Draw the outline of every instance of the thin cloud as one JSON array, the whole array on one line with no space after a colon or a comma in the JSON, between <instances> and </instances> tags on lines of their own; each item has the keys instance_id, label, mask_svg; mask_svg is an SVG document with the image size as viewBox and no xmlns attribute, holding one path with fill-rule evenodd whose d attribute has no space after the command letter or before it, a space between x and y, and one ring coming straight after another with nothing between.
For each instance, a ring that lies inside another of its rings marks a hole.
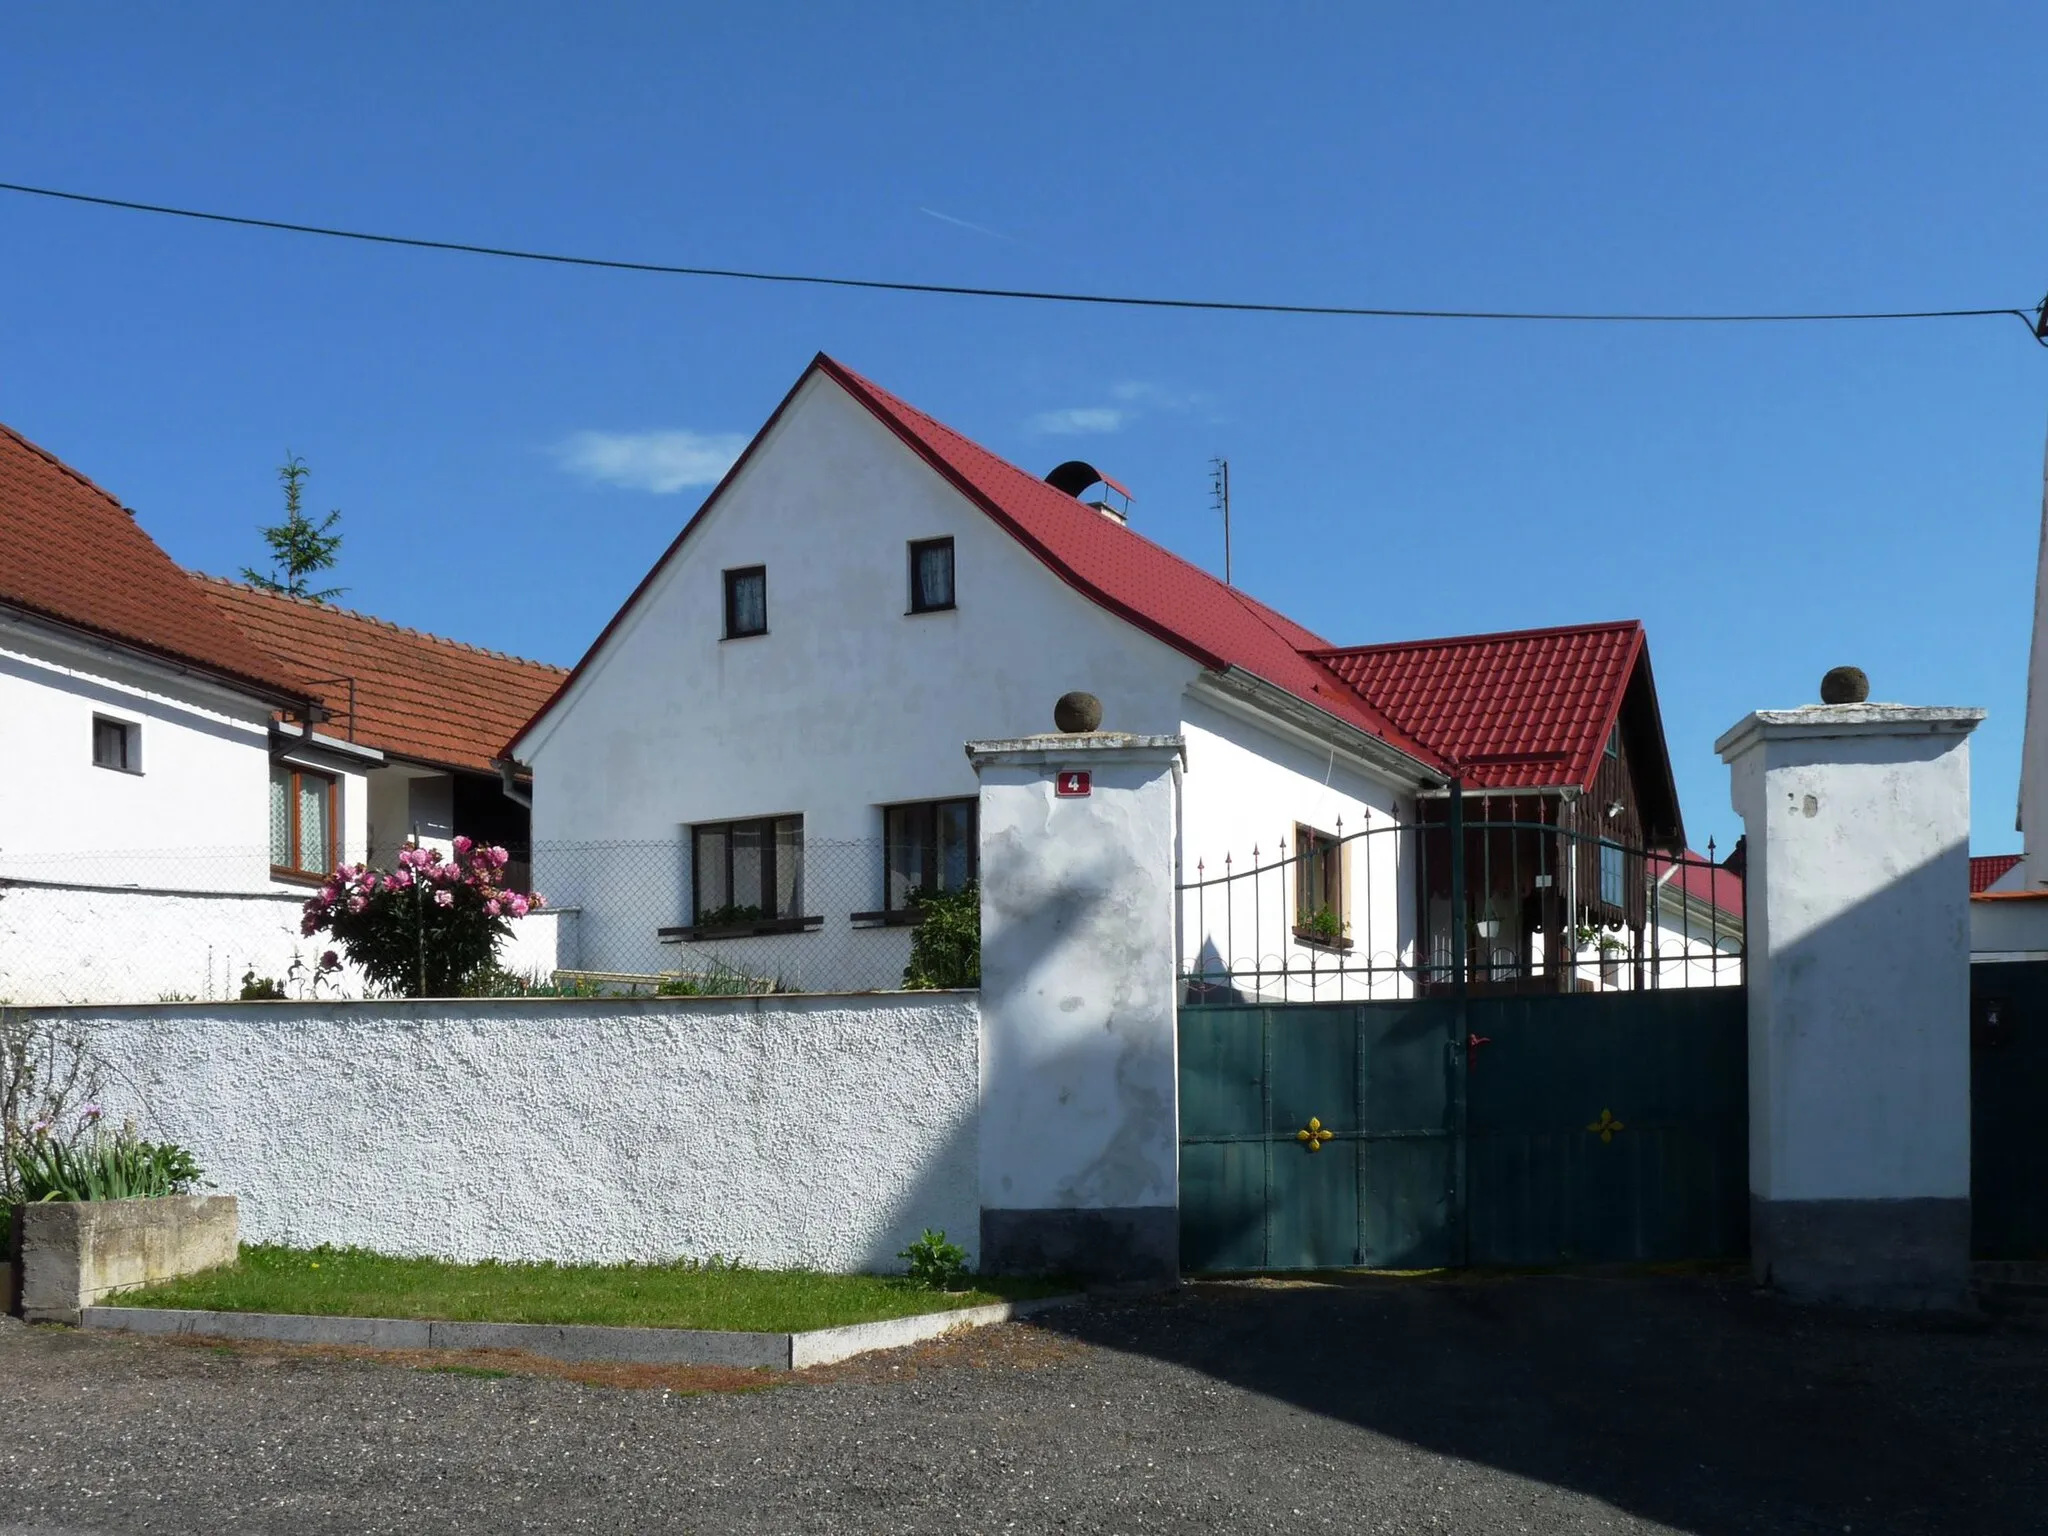
<instances>
[{"instance_id":1,"label":"thin cloud","mask_svg":"<svg viewBox=\"0 0 2048 1536\"><path fill-rule=\"evenodd\" d=\"M1112 397L1129 405L1140 405L1161 411L1180 412L1201 409L1214 404L1213 396L1197 391L1176 391L1147 381L1129 380L1112 385L1110 392Z\"/></svg>"},{"instance_id":2,"label":"thin cloud","mask_svg":"<svg viewBox=\"0 0 2048 1536\"><path fill-rule=\"evenodd\" d=\"M1056 435L1106 434L1120 430L1130 414L1116 407L1092 406L1067 408L1043 412L1032 417L1027 425L1033 432Z\"/></svg>"},{"instance_id":3,"label":"thin cloud","mask_svg":"<svg viewBox=\"0 0 2048 1536\"><path fill-rule=\"evenodd\" d=\"M917 211L936 220L993 238L1014 243L1014 237L976 223L947 214L932 208L920 205Z\"/></svg>"},{"instance_id":4,"label":"thin cloud","mask_svg":"<svg viewBox=\"0 0 2048 1536\"><path fill-rule=\"evenodd\" d=\"M745 447L748 439L742 434L704 434L682 428L639 432L579 431L557 446L554 454L562 468L587 479L624 488L662 494L718 483Z\"/></svg>"}]
</instances>

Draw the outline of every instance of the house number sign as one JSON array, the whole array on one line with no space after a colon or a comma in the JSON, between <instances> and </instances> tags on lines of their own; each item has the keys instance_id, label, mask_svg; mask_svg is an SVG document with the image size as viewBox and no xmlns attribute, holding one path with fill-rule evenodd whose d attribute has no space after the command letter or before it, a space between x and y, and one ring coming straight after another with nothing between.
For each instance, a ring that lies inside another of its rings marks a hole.
<instances>
[{"instance_id":1,"label":"house number sign","mask_svg":"<svg viewBox=\"0 0 2048 1536\"><path fill-rule=\"evenodd\" d=\"M1087 771L1063 771L1056 776L1056 796L1064 798L1088 797L1091 793L1091 773Z\"/></svg>"}]
</instances>

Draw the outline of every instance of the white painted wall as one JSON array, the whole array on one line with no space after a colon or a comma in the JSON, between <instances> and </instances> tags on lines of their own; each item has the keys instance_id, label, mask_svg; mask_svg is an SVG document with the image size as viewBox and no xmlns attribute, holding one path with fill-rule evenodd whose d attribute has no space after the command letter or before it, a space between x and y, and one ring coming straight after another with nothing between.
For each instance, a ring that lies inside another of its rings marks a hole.
<instances>
[{"instance_id":1,"label":"white painted wall","mask_svg":"<svg viewBox=\"0 0 2048 1536\"><path fill-rule=\"evenodd\" d=\"M72 885L57 887L0 882L0 1004L145 1003L170 998L208 1000L238 998L245 972L275 980L294 993L302 992L330 937L303 938L299 925L306 892L300 889L236 893ZM576 913L547 910L516 920L499 962L516 975L544 978L556 968L577 968ZM323 997L360 997L366 991L360 974L346 967L320 987ZM295 957L303 968L296 983L290 973Z\"/></svg>"},{"instance_id":2,"label":"white painted wall","mask_svg":"<svg viewBox=\"0 0 2048 1536\"><path fill-rule=\"evenodd\" d=\"M2048 891L2022 891L2007 895L1972 897L1969 909L1972 962L2048 959Z\"/></svg>"},{"instance_id":3,"label":"white painted wall","mask_svg":"<svg viewBox=\"0 0 2048 1536\"><path fill-rule=\"evenodd\" d=\"M1265 865L1296 853L1297 825L1350 839L1343 907L1351 948L1347 951L1312 950L1296 937L1295 882L1292 870L1182 894L1180 917L1182 968L1192 975L1236 974L1238 990L1280 1002L1409 995L1413 983L1396 968L1415 962L1414 902L1416 837L1394 827L1415 822L1415 803L1341 750L1247 718L1196 692L1185 699L1182 732L1188 745L1179 854L1182 882L1212 881L1226 874L1243 875L1257 857ZM1382 968L1366 974L1335 974L1330 966ZM1276 973L1254 986L1248 974L1255 969Z\"/></svg>"},{"instance_id":4,"label":"white painted wall","mask_svg":"<svg viewBox=\"0 0 2048 1536\"><path fill-rule=\"evenodd\" d=\"M559 1261L645 1261L723 1255L756 1264L846 1271L901 1270L896 1254L926 1226L941 1227L973 1252L977 1241L977 1019L973 994L934 993L863 997L348 1004L249 1004L62 1011L87 1025L123 1083L107 1106L192 1149L216 1186L239 1196L244 1240L362 1245L391 1253Z\"/></svg>"},{"instance_id":5,"label":"white painted wall","mask_svg":"<svg viewBox=\"0 0 2048 1536\"><path fill-rule=\"evenodd\" d=\"M1166 739L1040 738L1035 742L977 744L981 760L983 1111L981 1142L981 1203L990 1208L1071 1211L1177 1206L1178 1154L1172 845L1177 819L1179 744ZM1065 766L1090 770L1093 791L1083 799L1056 796L1052 777Z\"/></svg>"},{"instance_id":6,"label":"white painted wall","mask_svg":"<svg viewBox=\"0 0 2048 1536\"><path fill-rule=\"evenodd\" d=\"M1731 767L1734 802L1748 833L1751 1186L1761 1201L1968 1198L1970 1122L1968 1021L1969 941L1966 907L1970 732L1983 711L1854 704L1757 713L1723 735L1716 748Z\"/></svg>"},{"instance_id":7,"label":"white painted wall","mask_svg":"<svg viewBox=\"0 0 2048 1536\"><path fill-rule=\"evenodd\" d=\"M33 624L0 621L0 874L71 883L121 883L218 891L275 890L269 874L268 783L270 769L269 706L162 663L65 637ZM96 714L138 726L141 772L129 773L94 766L92 724ZM360 774L342 773L342 857L361 857L367 823L366 787Z\"/></svg>"}]
</instances>

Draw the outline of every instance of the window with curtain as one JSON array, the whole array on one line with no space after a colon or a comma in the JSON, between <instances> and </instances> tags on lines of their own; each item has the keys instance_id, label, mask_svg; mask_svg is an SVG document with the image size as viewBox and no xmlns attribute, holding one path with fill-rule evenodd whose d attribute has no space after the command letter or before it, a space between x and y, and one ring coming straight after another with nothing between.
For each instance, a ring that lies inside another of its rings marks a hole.
<instances>
[{"instance_id":1,"label":"window with curtain","mask_svg":"<svg viewBox=\"0 0 2048 1536\"><path fill-rule=\"evenodd\" d=\"M692 829L693 923L699 927L802 916L803 824L801 816L786 816L697 825Z\"/></svg>"},{"instance_id":2,"label":"window with curtain","mask_svg":"<svg viewBox=\"0 0 2048 1536\"><path fill-rule=\"evenodd\" d=\"M269 795L270 857L275 873L293 876L323 876L334 868L336 857L336 780L331 776L281 763L271 764Z\"/></svg>"},{"instance_id":3,"label":"window with curtain","mask_svg":"<svg viewBox=\"0 0 2048 1536\"><path fill-rule=\"evenodd\" d=\"M910 612L917 613L946 610L955 607L954 560L954 540L948 537L910 542L909 546L911 589Z\"/></svg>"},{"instance_id":4,"label":"window with curtain","mask_svg":"<svg viewBox=\"0 0 2048 1536\"><path fill-rule=\"evenodd\" d=\"M738 638L765 634L767 630L765 593L765 566L731 569L724 573L725 595L725 638Z\"/></svg>"},{"instance_id":5,"label":"window with curtain","mask_svg":"<svg viewBox=\"0 0 2048 1536\"><path fill-rule=\"evenodd\" d=\"M960 890L976 878L978 869L978 800L973 797L885 806L885 908L895 913L909 908L911 893L919 891L936 893Z\"/></svg>"}]
</instances>

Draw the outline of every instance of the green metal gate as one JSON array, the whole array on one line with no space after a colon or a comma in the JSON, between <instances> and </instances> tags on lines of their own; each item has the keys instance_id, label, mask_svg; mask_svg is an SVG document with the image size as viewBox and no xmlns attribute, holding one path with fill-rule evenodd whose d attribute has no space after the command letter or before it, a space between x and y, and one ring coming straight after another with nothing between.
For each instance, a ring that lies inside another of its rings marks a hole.
<instances>
[{"instance_id":1,"label":"green metal gate","mask_svg":"<svg viewBox=\"0 0 2048 1536\"><path fill-rule=\"evenodd\" d=\"M1431 1267L1455 1262L1457 1040L1455 1011L1435 1000L1398 1003L1188 1007L1180 1015L1182 1267L1195 1270L1317 1269L1339 1267Z\"/></svg>"},{"instance_id":2,"label":"green metal gate","mask_svg":"<svg viewBox=\"0 0 2048 1536\"><path fill-rule=\"evenodd\" d=\"M1721 987L1603 994L1443 997L1381 1002L1186 1006L1180 1012L1182 1260L1188 1271L1737 1259L1747 1251L1747 1121L1745 989Z\"/></svg>"}]
</instances>

